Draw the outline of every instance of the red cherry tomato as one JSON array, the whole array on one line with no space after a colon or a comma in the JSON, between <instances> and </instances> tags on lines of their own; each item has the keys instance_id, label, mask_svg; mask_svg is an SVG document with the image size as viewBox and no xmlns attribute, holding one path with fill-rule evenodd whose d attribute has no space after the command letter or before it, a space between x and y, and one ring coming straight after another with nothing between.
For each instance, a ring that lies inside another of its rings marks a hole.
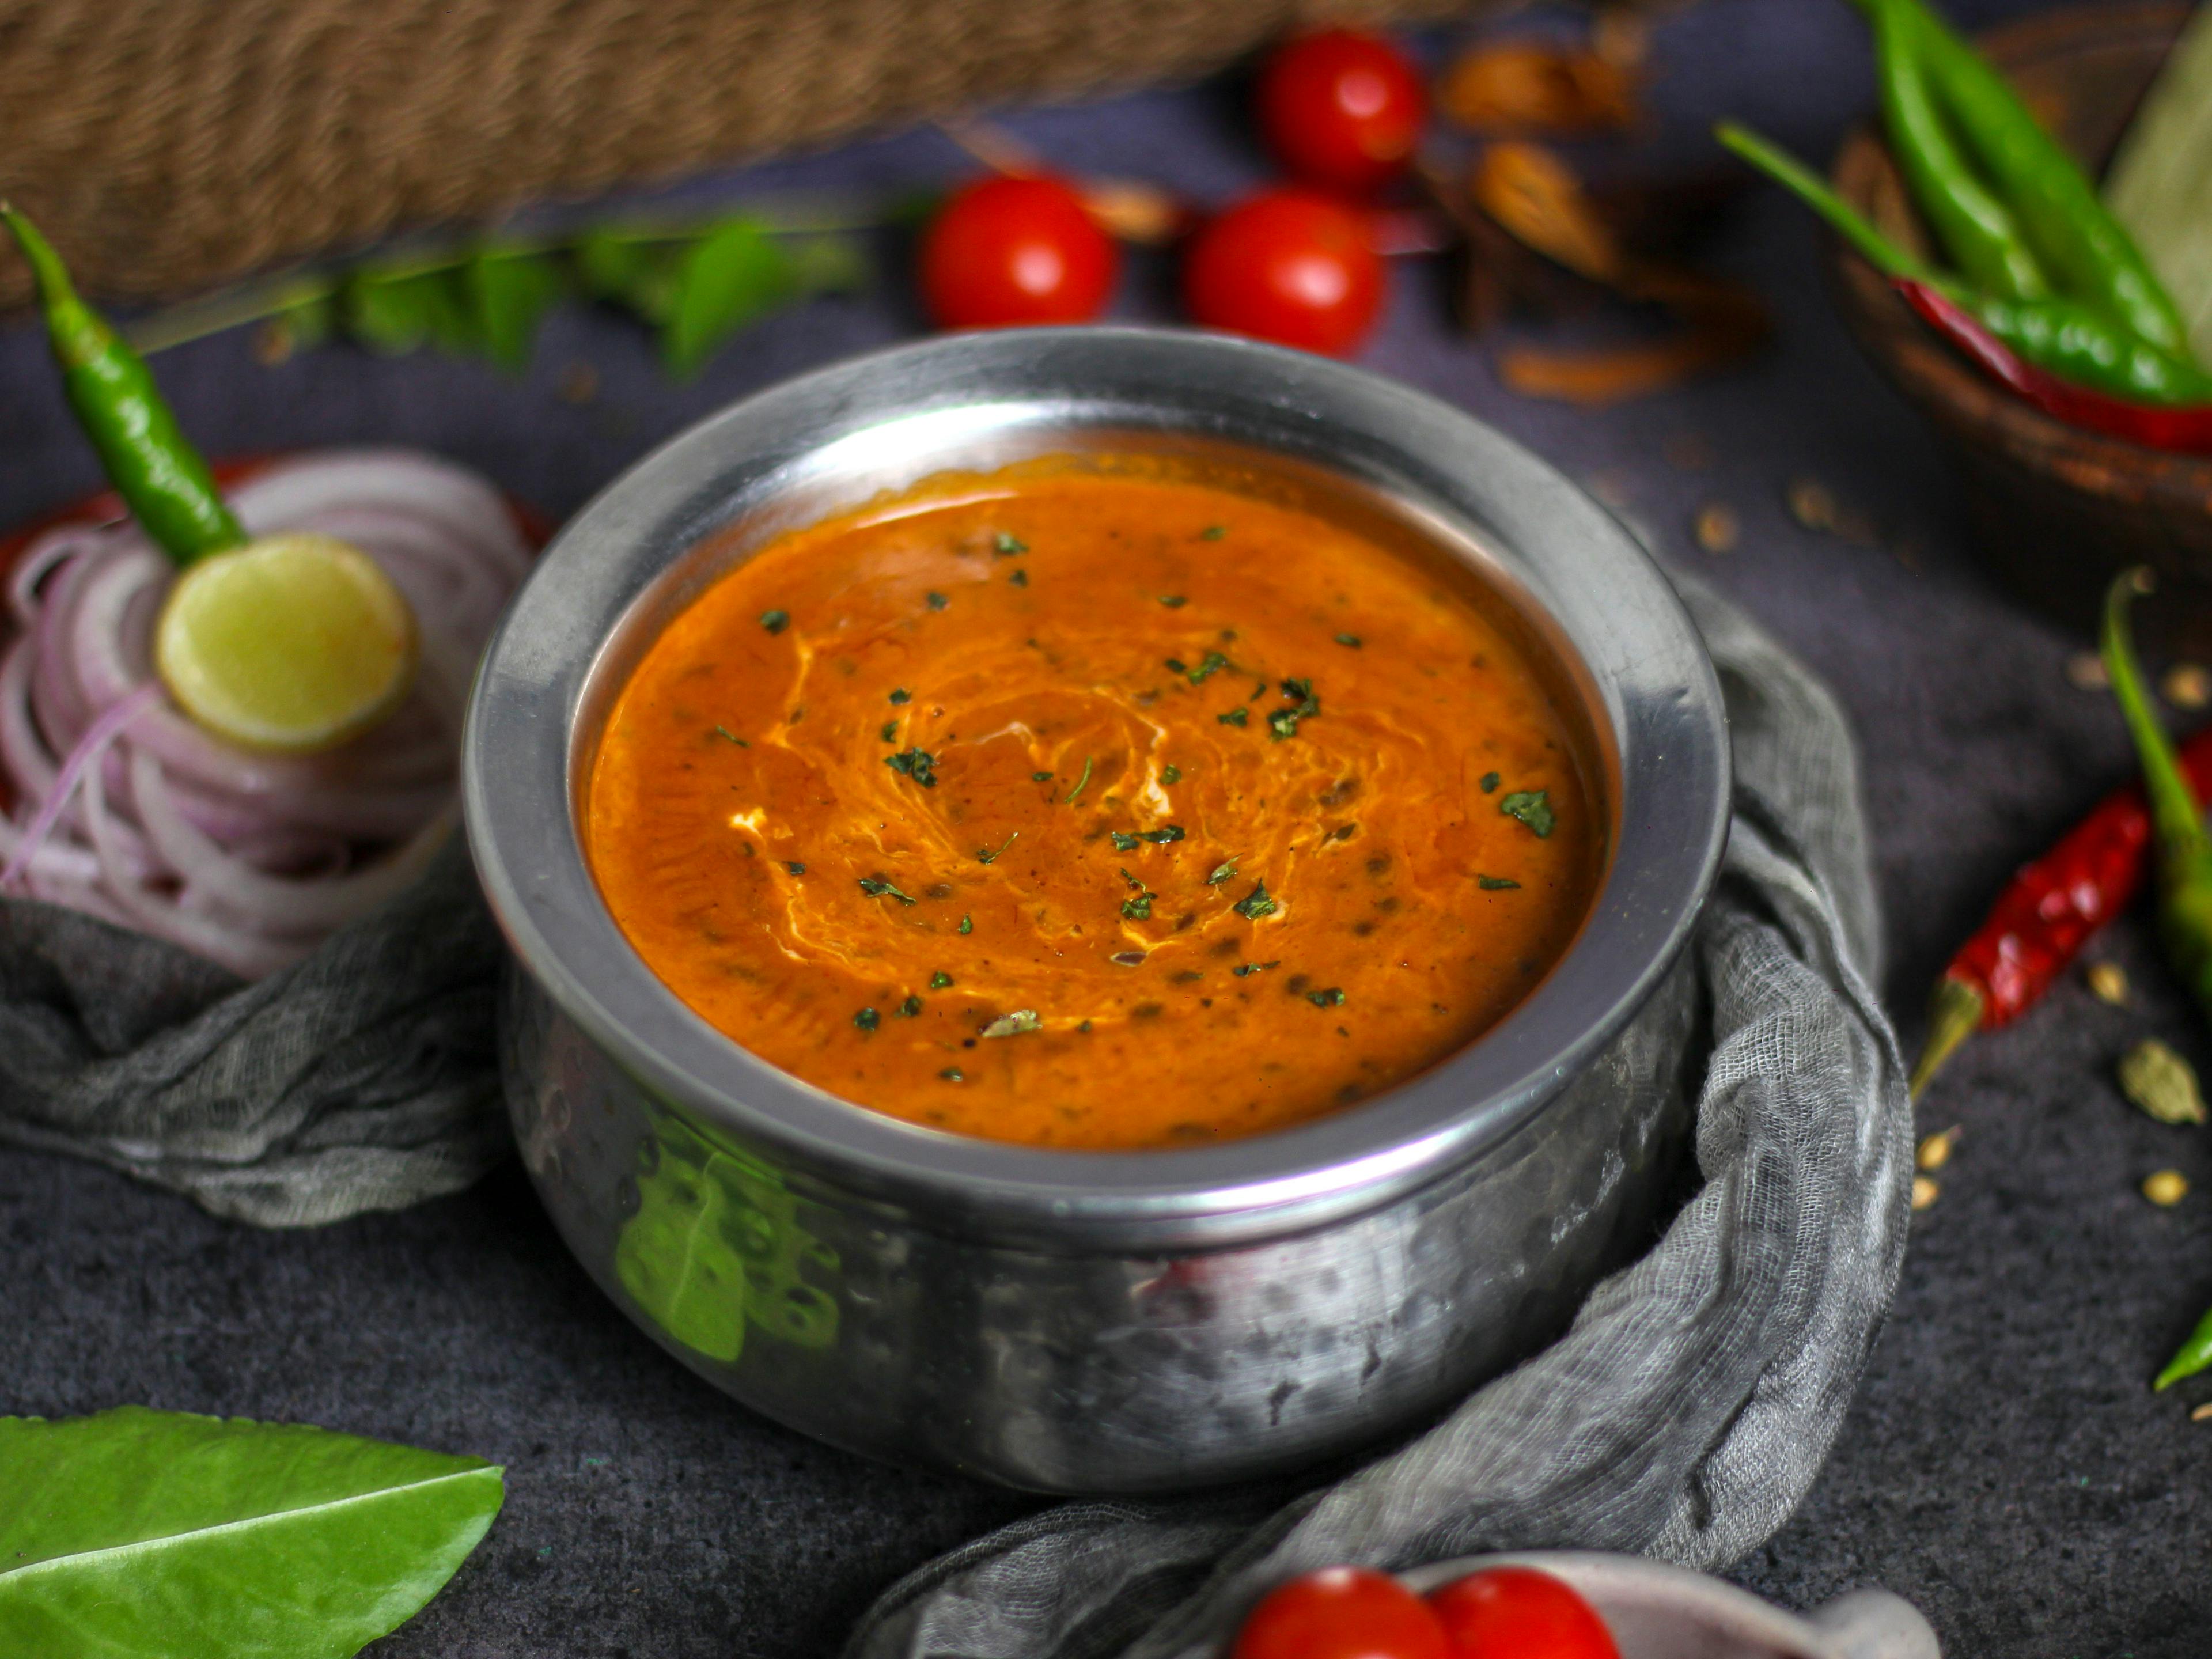
<instances>
[{"instance_id":1,"label":"red cherry tomato","mask_svg":"<svg viewBox=\"0 0 2212 1659\"><path fill-rule=\"evenodd\" d=\"M1398 48L1382 36L1333 27L1295 39L1274 51L1261 70L1257 88L1257 112L1262 136L1289 172L1312 184L1357 193L1370 192L1404 173L1411 162L1426 117L1426 96L1420 76Z\"/></svg>"},{"instance_id":2,"label":"red cherry tomato","mask_svg":"<svg viewBox=\"0 0 2212 1659\"><path fill-rule=\"evenodd\" d=\"M1199 232L1184 258L1183 283L1186 307L1194 322L1328 355L1346 355L1364 341L1381 308L1384 285L1383 264L1370 243L1368 222L1359 212L1328 198L1299 189L1276 189L1256 194L1213 219Z\"/></svg>"},{"instance_id":3,"label":"red cherry tomato","mask_svg":"<svg viewBox=\"0 0 2212 1659\"><path fill-rule=\"evenodd\" d=\"M1453 1659L1443 1624L1426 1604L1386 1574L1342 1565L1311 1573L1277 1588L1256 1606L1238 1634L1230 1659Z\"/></svg>"},{"instance_id":4,"label":"red cherry tomato","mask_svg":"<svg viewBox=\"0 0 2212 1659\"><path fill-rule=\"evenodd\" d=\"M1455 1659L1620 1659L1617 1646L1603 1621L1585 1600L1562 1580L1534 1569L1504 1565L1477 1572L1433 1590L1427 1598L1449 1635Z\"/></svg>"},{"instance_id":5,"label":"red cherry tomato","mask_svg":"<svg viewBox=\"0 0 2212 1659\"><path fill-rule=\"evenodd\" d=\"M1091 219L1075 190L1055 178L992 176L957 190L939 210L924 233L920 249L920 283L925 306L940 327L962 328L1081 322L1097 317L1109 297L1118 273L1119 252L1115 242Z\"/></svg>"}]
</instances>

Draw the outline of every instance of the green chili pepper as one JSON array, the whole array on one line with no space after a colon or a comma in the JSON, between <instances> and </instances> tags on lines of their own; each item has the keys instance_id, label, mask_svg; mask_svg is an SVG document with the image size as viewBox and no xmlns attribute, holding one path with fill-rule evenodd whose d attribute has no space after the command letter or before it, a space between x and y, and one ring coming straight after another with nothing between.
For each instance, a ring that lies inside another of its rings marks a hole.
<instances>
[{"instance_id":1,"label":"green chili pepper","mask_svg":"<svg viewBox=\"0 0 2212 1659\"><path fill-rule=\"evenodd\" d=\"M2154 1381L2154 1390L2162 1391L2172 1383L2212 1367L2212 1311L2208 1311L2195 1329Z\"/></svg>"},{"instance_id":2,"label":"green chili pepper","mask_svg":"<svg viewBox=\"0 0 2212 1659\"><path fill-rule=\"evenodd\" d=\"M1879 75L1886 117L1896 158L1917 202L1949 254L1969 279L1990 293L2016 299L2040 299L2051 294L2050 283L2013 214L1977 177L1959 149L1932 97L1917 35L1902 11L1884 5L1875 13Z\"/></svg>"},{"instance_id":3,"label":"green chili pepper","mask_svg":"<svg viewBox=\"0 0 2212 1659\"><path fill-rule=\"evenodd\" d=\"M2065 149L2046 133L2002 75L1919 0L1862 0L1880 20L1893 20L1914 32L1935 94L2021 223L2032 246L2063 288L2124 324L2144 340L2185 363L2191 361L2185 327L2173 302L2130 237L2106 210L2088 179Z\"/></svg>"},{"instance_id":4,"label":"green chili pepper","mask_svg":"<svg viewBox=\"0 0 2212 1659\"><path fill-rule=\"evenodd\" d=\"M1984 294L1936 272L1889 240L1816 176L1779 149L1737 124L1723 122L1714 130L1719 141L1801 198L1875 267L1894 279L1920 283L1951 298L2019 356L2075 383L2137 402L2174 406L2212 404L2212 374L2153 345L2088 305L2057 297L2027 301Z\"/></svg>"},{"instance_id":5,"label":"green chili pepper","mask_svg":"<svg viewBox=\"0 0 2212 1659\"><path fill-rule=\"evenodd\" d=\"M63 373L65 389L83 429L97 450L108 478L149 537L180 566L244 544L247 537L223 500L205 461L186 440L143 360L75 293L62 260L27 217L2 203L0 212L35 273L52 350Z\"/></svg>"}]
</instances>

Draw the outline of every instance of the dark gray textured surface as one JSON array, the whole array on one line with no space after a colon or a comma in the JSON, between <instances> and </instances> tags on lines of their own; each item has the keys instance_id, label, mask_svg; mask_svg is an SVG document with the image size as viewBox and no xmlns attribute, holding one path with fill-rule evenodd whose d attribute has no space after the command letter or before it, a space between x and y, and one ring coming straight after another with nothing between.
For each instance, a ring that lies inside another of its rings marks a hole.
<instances>
[{"instance_id":1,"label":"dark gray textured surface","mask_svg":"<svg viewBox=\"0 0 2212 1659\"><path fill-rule=\"evenodd\" d=\"M453 1586L380 1655L662 1658L823 1654L870 1595L927 1555L1030 1507L1031 1499L872 1467L795 1438L728 1405L636 1335L572 1266L512 1167L465 1197L312 1233L260 1235L68 1160L1 1153L0 1409L64 1415L124 1402L301 1420L485 1455L510 1467L507 1513ZM1939 1203L1918 1219L1899 1303L1835 1458L1798 1517L1741 1570L1745 1583L1794 1606L1875 1581L1914 1598L1960 1656L2178 1659L2207 1650L2212 1427L2185 1421L2210 1386L2153 1398L2146 1381L2212 1294L2212 1164L2202 1133L2164 1128L2125 1108L2110 1083L2112 1060L2135 1036L2155 1030L2207 1065L2212 1047L2131 920L2108 943L2137 987L2129 1009L2106 1008L2070 982L2024 1025L1966 1054L1923 1105L1923 1127L1965 1127ZM2124 741L2107 699L2073 690L2061 671L2072 642L1996 595L1967 558L1952 489L1923 430L1857 358L1828 311L1808 227L1784 202L1759 195L1725 228L1711 257L1765 289L1781 312L1778 344L1748 371L1599 416L1515 399L1441 324L1433 272L1401 270L1392 318L1365 361L1468 406L1601 487L1765 621L1836 686L1862 731L1891 945L1885 989L1912 1037L1926 984L2008 872L2125 770ZM213 451L394 438L453 453L561 514L655 441L749 388L915 328L896 276L873 300L823 302L748 335L694 386L671 390L621 321L569 313L553 325L528 379L431 360L386 364L341 348L264 371L239 335L180 349L161 362L186 424ZM1714 112L1738 112L1820 154L1870 94L1858 24L1830 0L1705 0L1662 30L1660 151L1689 158ZM1057 161L1160 178L1214 196L1258 173L1230 94L1218 86L1025 118L1019 125ZM70 497L93 479L33 335L0 334L0 522ZM914 135L714 181L684 194L707 200L790 185L869 186L938 179L959 165L941 139ZM1917 547L1916 562L1798 527L1781 492L1806 474ZM1698 554L1686 526L1706 501L1731 505L1744 526L1737 552ZM2207 1189L2170 1212L2151 1209L2135 1184L2171 1165ZM1125 288L1126 314L1164 315L1165 268L1141 263ZM553 395L564 364L595 364L605 389L583 409ZM1713 456L1698 469L1667 459L1690 434ZM1978 21L2016 7L1957 7Z\"/></svg>"}]
</instances>

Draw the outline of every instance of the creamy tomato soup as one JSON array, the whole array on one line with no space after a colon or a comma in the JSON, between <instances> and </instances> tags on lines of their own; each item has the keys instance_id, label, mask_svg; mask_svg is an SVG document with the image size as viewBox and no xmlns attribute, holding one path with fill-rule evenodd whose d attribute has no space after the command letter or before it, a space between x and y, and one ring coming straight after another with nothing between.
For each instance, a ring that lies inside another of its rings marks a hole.
<instances>
[{"instance_id":1,"label":"creamy tomato soup","mask_svg":"<svg viewBox=\"0 0 2212 1659\"><path fill-rule=\"evenodd\" d=\"M1463 569L1396 550L1344 517L1145 465L1067 462L951 480L776 539L708 587L653 641L614 702L588 777L587 850L601 893L631 943L675 994L734 1041L794 1076L876 1111L971 1136L1076 1149L1188 1146L1284 1127L1358 1102L1443 1059L1511 1011L1567 945L1588 909L1605 838L1599 802L1543 666Z\"/></svg>"}]
</instances>

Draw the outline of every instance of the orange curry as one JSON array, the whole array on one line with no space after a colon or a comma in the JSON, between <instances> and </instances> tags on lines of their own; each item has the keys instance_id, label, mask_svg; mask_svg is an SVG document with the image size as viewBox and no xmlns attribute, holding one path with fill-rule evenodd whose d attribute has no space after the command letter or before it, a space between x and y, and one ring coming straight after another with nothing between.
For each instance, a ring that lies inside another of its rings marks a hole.
<instances>
[{"instance_id":1,"label":"orange curry","mask_svg":"<svg viewBox=\"0 0 2212 1659\"><path fill-rule=\"evenodd\" d=\"M1585 915L1603 847L1595 797L1534 653L1458 567L1407 556L1340 516L1148 465L1063 463L953 479L776 539L711 586L652 643L615 703L592 768L586 812L589 859L611 911L651 968L694 1010L755 1054L841 1097L919 1124L997 1139L1079 1149L1180 1146L1278 1128L1359 1101L1441 1060L1504 1017L1562 952Z\"/></svg>"}]
</instances>

